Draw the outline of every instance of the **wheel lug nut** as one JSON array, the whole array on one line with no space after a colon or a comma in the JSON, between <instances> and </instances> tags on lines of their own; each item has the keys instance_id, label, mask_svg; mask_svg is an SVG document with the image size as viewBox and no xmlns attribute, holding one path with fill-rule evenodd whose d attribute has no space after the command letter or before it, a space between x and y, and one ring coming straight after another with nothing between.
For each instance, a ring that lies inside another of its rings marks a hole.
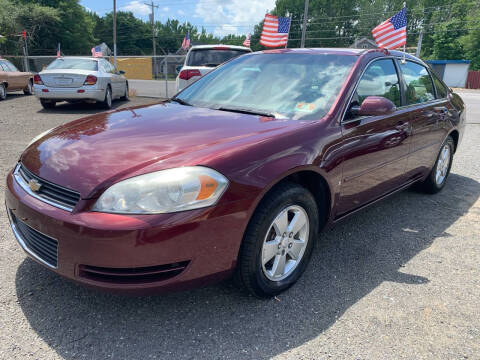
<instances>
[{"instance_id":1,"label":"wheel lug nut","mask_svg":"<svg viewBox=\"0 0 480 360\"><path fill-rule=\"evenodd\" d=\"M291 243L289 243L288 248L292 248L293 244Z\"/></svg>"},{"instance_id":2,"label":"wheel lug nut","mask_svg":"<svg viewBox=\"0 0 480 360\"><path fill-rule=\"evenodd\" d=\"M292 231L289 235L290 239L291 238L293 237L293 233Z\"/></svg>"},{"instance_id":3,"label":"wheel lug nut","mask_svg":"<svg viewBox=\"0 0 480 360\"><path fill-rule=\"evenodd\" d=\"M286 237L287 235L287 233L285 231L283 234L283 237Z\"/></svg>"}]
</instances>

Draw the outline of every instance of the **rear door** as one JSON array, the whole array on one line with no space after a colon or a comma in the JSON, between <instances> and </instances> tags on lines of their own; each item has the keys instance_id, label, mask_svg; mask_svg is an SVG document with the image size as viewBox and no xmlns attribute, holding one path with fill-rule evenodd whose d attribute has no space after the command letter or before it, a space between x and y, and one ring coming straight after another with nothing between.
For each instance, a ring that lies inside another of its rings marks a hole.
<instances>
[{"instance_id":1,"label":"rear door","mask_svg":"<svg viewBox=\"0 0 480 360\"><path fill-rule=\"evenodd\" d=\"M408 158L407 169L407 173L409 177L414 178L424 175L429 171L435 160L441 145L448 132L448 118L455 110L449 102L447 96L445 89L439 88L436 95L432 77L426 67L419 63L411 61L398 62L403 77L406 97L406 108L410 110L410 120L412 127L412 142L411 153Z\"/></svg>"},{"instance_id":2,"label":"rear door","mask_svg":"<svg viewBox=\"0 0 480 360\"><path fill-rule=\"evenodd\" d=\"M351 101L350 106L360 105L367 96L382 96L389 99L399 108L392 114L381 116L355 116L348 111L342 122L342 150L344 154L344 160L341 192L337 208L337 217L345 214L399 187L405 183L405 171L410 142L409 133L409 110L401 109L402 101L401 87L396 64L392 58L384 58L374 61L368 65L359 82Z\"/></svg>"}]
</instances>

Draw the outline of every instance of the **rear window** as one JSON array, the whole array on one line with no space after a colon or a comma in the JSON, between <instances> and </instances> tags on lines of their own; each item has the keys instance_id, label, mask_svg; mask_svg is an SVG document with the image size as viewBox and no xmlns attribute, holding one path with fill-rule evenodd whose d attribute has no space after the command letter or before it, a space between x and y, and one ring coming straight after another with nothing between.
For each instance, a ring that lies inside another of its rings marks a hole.
<instances>
[{"instance_id":1,"label":"rear window","mask_svg":"<svg viewBox=\"0 0 480 360\"><path fill-rule=\"evenodd\" d=\"M247 50L221 49L199 49L197 50L192 50L189 55L187 61L187 66L207 66L214 67L236 57L251 52Z\"/></svg>"},{"instance_id":2,"label":"rear window","mask_svg":"<svg viewBox=\"0 0 480 360\"><path fill-rule=\"evenodd\" d=\"M45 70L64 69L76 69L81 70L98 71L98 64L96 60L84 59L77 59L59 58L52 62Z\"/></svg>"},{"instance_id":3,"label":"rear window","mask_svg":"<svg viewBox=\"0 0 480 360\"><path fill-rule=\"evenodd\" d=\"M3 67L7 70L4 71L15 72L19 72L19 71L12 63L7 60L4 60L2 63Z\"/></svg>"}]
</instances>

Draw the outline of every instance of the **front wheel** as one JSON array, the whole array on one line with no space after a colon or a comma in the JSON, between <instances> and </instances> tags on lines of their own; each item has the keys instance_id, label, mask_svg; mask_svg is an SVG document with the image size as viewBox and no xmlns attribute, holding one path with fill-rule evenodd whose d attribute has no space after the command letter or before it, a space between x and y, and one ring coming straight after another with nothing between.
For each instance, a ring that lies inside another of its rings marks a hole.
<instances>
[{"instance_id":1,"label":"front wheel","mask_svg":"<svg viewBox=\"0 0 480 360\"><path fill-rule=\"evenodd\" d=\"M127 82L125 85L125 92L123 96L122 95L121 100L125 101L129 101L129 87Z\"/></svg>"},{"instance_id":2,"label":"front wheel","mask_svg":"<svg viewBox=\"0 0 480 360\"><path fill-rule=\"evenodd\" d=\"M257 297L269 297L277 295L294 284L305 270L309 261L313 248L319 225L319 214L314 197L308 190L296 184L286 182L266 196L255 212L247 228L241 247L234 280Z\"/></svg>"},{"instance_id":3,"label":"front wheel","mask_svg":"<svg viewBox=\"0 0 480 360\"><path fill-rule=\"evenodd\" d=\"M105 93L105 97L103 101L99 104L105 109L111 109L112 107L112 94L110 86L109 87L108 85Z\"/></svg>"},{"instance_id":4,"label":"front wheel","mask_svg":"<svg viewBox=\"0 0 480 360\"><path fill-rule=\"evenodd\" d=\"M0 84L0 100L5 100L6 98L6 94L7 94L5 85L4 84Z\"/></svg>"},{"instance_id":5,"label":"front wheel","mask_svg":"<svg viewBox=\"0 0 480 360\"><path fill-rule=\"evenodd\" d=\"M423 183L423 190L428 193L433 194L437 193L442 190L446 183L451 167L453 159L454 147L454 142L451 136L448 136L444 142L437 157L435 164L426 180Z\"/></svg>"}]
</instances>

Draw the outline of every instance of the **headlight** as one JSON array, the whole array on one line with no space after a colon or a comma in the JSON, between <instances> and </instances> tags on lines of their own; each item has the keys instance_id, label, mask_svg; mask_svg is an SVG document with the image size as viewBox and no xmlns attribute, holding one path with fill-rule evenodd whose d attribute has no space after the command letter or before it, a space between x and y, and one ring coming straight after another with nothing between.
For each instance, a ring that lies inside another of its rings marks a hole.
<instances>
[{"instance_id":1,"label":"headlight","mask_svg":"<svg viewBox=\"0 0 480 360\"><path fill-rule=\"evenodd\" d=\"M228 180L221 174L209 168L195 166L170 169L129 178L113 185L104 192L97 201L93 209L94 211L114 213L137 214L147 214L168 213L205 207L215 204L228 186Z\"/></svg>"},{"instance_id":2,"label":"headlight","mask_svg":"<svg viewBox=\"0 0 480 360\"><path fill-rule=\"evenodd\" d=\"M27 148L35 142L52 131L55 128L50 128L52 129L47 130L36 136L31 140L27 146Z\"/></svg>"}]
</instances>

